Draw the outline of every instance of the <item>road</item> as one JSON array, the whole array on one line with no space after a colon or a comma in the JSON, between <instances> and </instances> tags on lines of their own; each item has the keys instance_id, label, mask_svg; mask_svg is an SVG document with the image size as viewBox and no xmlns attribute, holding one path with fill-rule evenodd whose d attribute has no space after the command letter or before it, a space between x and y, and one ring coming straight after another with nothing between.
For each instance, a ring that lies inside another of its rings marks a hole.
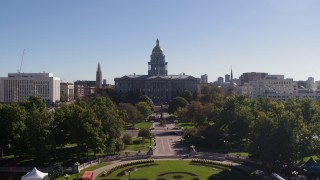
<instances>
[{"instance_id":1,"label":"road","mask_svg":"<svg viewBox=\"0 0 320 180\"><path fill-rule=\"evenodd\" d=\"M169 156L187 154L189 153L187 147L186 149L181 139L182 139L183 131L179 129L176 129L174 123L169 123L165 125L167 126L162 127L158 122L154 122L152 126L154 128L150 131L155 135L154 143L153 141L154 149L154 156ZM129 134L133 137L137 137L138 135L138 130L127 130L123 133L125 134Z\"/></svg>"},{"instance_id":2,"label":"road","mask_svg":"<svg viewBox=\"0 0 320 180\"><path fill-rule=\"evenodd\" d=\"M173 123L169 123L164 127L160 126L160 124L156 122L157 123L153 123L153 126L154 130L152 131L155 135L155 139L154 146L155 147L154 152L154 156L169 156L186 154L187 150L182 142L182 131L180 130L175 129L175 125Z\"/></svg>"}]
</instances>

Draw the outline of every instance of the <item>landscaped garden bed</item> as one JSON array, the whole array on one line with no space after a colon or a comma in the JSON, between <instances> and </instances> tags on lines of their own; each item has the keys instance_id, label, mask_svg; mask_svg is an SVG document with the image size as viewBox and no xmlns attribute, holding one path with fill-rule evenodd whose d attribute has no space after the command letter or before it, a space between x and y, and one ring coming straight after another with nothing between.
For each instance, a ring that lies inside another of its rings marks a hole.
<instances>
[{"instance_id":1,"label":"landscaped garden bed","mask_svg":"<svg viewBox=\"0 0 320 180\"><path fill-rule=\"evenodd\" d=\"M134 163L128 163L120 165L114 168L99 175L97 179L100 180L124 180L129 178L129 175L131 180L191 180L214 179L225 179L227 174L227 179L231 179L246 178L248 175L242 172L232 170L232 167L228 167L220 165L207 163L199 163L194 161L182 160L170 160L166 161L158 160L160 161L146 160L138 161Z\"/></svg>"}]
</instances>

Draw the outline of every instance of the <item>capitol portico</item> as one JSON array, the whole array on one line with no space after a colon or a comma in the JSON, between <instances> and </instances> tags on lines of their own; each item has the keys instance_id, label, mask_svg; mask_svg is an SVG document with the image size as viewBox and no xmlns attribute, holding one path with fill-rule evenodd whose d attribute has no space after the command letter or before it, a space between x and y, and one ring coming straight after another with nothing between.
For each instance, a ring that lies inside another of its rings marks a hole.
<instances>
[{"instance_id":1,"label":"capitol portico","mask_svg":"<svg viewBox=\"0 0 320 180\"><path fill-rule=\"evenodd\" d=\"M117 92L125 95L131 92L138 92L142 94L146 95L152 99L155 104L165 103L169 103L170 100L176 96L187 90L194 94L200 93L200 79L192 76L183 74L175 75L168 75L168 71L167 68L168 62L165 61L165 56L157 38L156 45L152 50L151 59L148 63L148 75L135 75L137 74L130 75L126 75L120 78L115 78L115 88Z\"/></svg>"}]
</instances>

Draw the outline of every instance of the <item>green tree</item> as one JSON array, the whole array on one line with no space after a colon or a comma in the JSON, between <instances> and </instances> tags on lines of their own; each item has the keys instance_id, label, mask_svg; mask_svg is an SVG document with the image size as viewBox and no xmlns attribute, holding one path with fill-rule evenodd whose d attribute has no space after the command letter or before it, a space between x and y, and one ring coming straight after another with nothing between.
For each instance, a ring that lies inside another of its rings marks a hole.
<instances>
[{"instance_id":1,"label":"green tree","mask_svg":"<svg viewBox=\"0 0 320 180\"><path fill-rule=\"evenodd\" d=\"M137 109L139 113L139 117L140 119L144 119L148 117L152 112L152 111L148 103L144 102L138 102L135 106Z\"/></svg>"},{"instance_id":2,"label":"green tree","mask_svg":"<svg viewBox=\"0 0 320 180\"><path fill-rule=\"evenodd\" d=\"M256 112L260 111L268 113L268 115L276 117L278 117L284 109L284 104L280 103L282 102L275 101L269 98L263 97L254 101L253 105L252 103L252 108L254 112L255 115L256 113Z\"/></svg>"},{"instance_id":3,"label":"green tree","mask_svg":"<svg viewBox=\"0 0 320 180\"><path fill-rule=\"evenodd\" d=\"M127 123L131 123L134 127L134 125L138 120L138 113L139 113L136 107L131 104L127 103L121 103L120 102L119 107L120 112L121 110L125 112L121 115L122 119Z\"/></svg>"},{"instance_id":4,"label":"green tree","mask_svg":"<svg viewBox=\"0 0 320 180\"><path fill-rule=\"evenodd\" d=\"M319 106L315 101L308 98L306 98L300 101L301 113L302 116L304 121L307 125L311 124L315 122L319 122L320 118L320 110Z\"/></svg>"},{"instance_id":5,"label":"green tree","mask_svg":"<svg viewBox=\"0 0 320 180\"><path fill-rule=\"evenodd\" d=\"M56 110L55 115L54 127L58 128L58 130L54 131L54 135L56 140L57 140L57 144L72 143L76 143L78 147L78 159L80 156L80 148L84 145L93 150L95 156L97 152L105 150L105 144L106 136L103 130L102 122L97 116L95 112L91 109L86 108L80 100L79 103L74 103L70 105L62 107Z\"/></svg>"},{"instance_id":6,"label":"green tree","mask_svg":"<svg viewBox=\"0 0 320 180\"><path fill-rule=\"evenodd\" d=\"M106 109L106 108L109 109L114 109L115 107L114 103L112 102L110 98L102 96L96 96L91 98L90 98L87 103L88 103L90 108L93 109L98 110L99 108Z\"/></svg>"},{"instance_id":7,"label":"green tree","mask_svg":"<svg viewBox=\"0 0 320 180\"><path fill-rule=\"evenodd\" d=\"M215 124L215 127L224 133L227 134L226 139L226 141L231 142L240 143L244 140L242 139L247 139L249 130L249 125L251 121L252 121L254 117L251 108L251 101L243 96L230 96L228 97L227 97L222 107L218 112L218 117Z\"/></svg>"},{"instance_id":8,"label":"green tree","mask_svg":"<svg viewBox=\"0 0 320 180\"><path fill-rule=\"evenodd\" d=\"M48 156L48 153L53 149L52 145L50 141L52 137L51 127L53 123L53 119L51 115L46 109L45 102L39 97L30 97L29 99L24 101L21 105L27 110L26 125L26 139L27 145L35 157L35 160L39 163L44 163Z\"/></svg>"},{"instance_id":9,"label":"green tree","mask_svg":"<svg viewBox=\"0 0 320 180\"><path fill-rule=\"evenodd\" d=\"M53 138L52 143L54 147L61 146L73 142L71 134L70 129L74 125L74 121L72 121L72 111L74 110L73 107L75 105L64 105L59 108L57 108L54 112L54 119L52 127L52 134Z\"/></svg>"},{"instance_id":10,"label":"green tree","mask_svg":"<svg viewBox=\"0 0 320 180\"><path fill-rule=\"evenodd\" d=\"M221 88L213 86L210 86L206 84L202 85L201 86L201 98L200 98L202 103L211 103L215 104L215 106L219 107L223 103L225 95L224 94L223 90Z\"/></svg>"},{"instance_id":11,"label":"green tree","mask_svg":"<svg viewBox=\"0 0 320 180\"><path fill-rule=\"evenodd\" d=\"M202 104L201 102L197 101L191 101L191 102L188 106L183 108L179 108L176 112L177 115L185 121L192 122L193 122L197 125L195 126L204 125L205 125L209 123L209 120L210 118L211 120L214 107L213 104L210 103L206 104ZM183 113L184 111L184 115Z\"/></svg>"},{"instance_id":12,"label":"green tree","mask_svg":"<svg viewBox=\"0 0 320 180\"><path fill-rule=\"evenodd\" d=\"M97 116L97 117L102 123L102 127L103 131L107 136L106 140L105 141L106 151L109 152L114 152L118 150L122 141L121 141L120 137L124 126L124 123L120 116L118 111L113 103L109 98L101 96L97 96L90 100L89 105L90 103L90 107Z\"/></svg>"},{"instance_id":13,"label":"green tree","mask_svg":"<svg viewBox=\"0 0 320 180\"><path fill-rule=\"evenodd\" d=\"M144 137L142 138L149 139L151 135L151 134L149 130L150 129L144 128L143 128L139 130L138 135L140 137Z\"/></svg>"},{"instance_id":14,"label":"green tree","mask_svg":"<svg viewBox=\"0 0 320 180\"><path fill-rule=\"evenodd\" d=\"M53 167L49 173L49 176L51 180L55 180L61 176L62 176L64 171L63 172L63 168L61 164L62 163L55 163L53 166Z\"/></svg>"},{"instance_id":15,"label":"green tree","mask_svg":"<svg viewBox=\"0 0 320 180\"><path fill-rule=\"evenodd\" d=\"M133 143L132 138L133 137L129 134L124 134L122 138L123 143L127 145L129 145Z\"/></svg>"},{"instance_id":16,"label":"green tree","mask_svg":"<svg viewBox=\"0 0 320 180\"><path fill-rule=\"evenodd\" d=\"M270 143L274 140L272 135L275 127L273 119L269 117L263 112L258 112L258 116L255 120L251 125L250 138L249 148L248 149L250 157L257 160L261 160L264 163L269 163L273 161L275 159L272 157L275 153L272 153L274 148ZM270 155L272 159L269 159Z\"/></svg>"},{"instance_id":17,"label":"green tree","mask_svg":"<svg viewBox=\"0 0 320 180\"><path fill-rule=\"evenodd\" d=\"M96 153L99 152L101 152L106 149L105 144L106 137L107 137L103 131L101 120L98 119L95 115L92 110L85 111L86 113L87 114L81 117L83 117L82 128L82 138L83 142L85 142L88 147L92 149L94 153L94 157L96 157Z\"/></svg>"},{"instance_id":18,"label":"green tree","mask_svg":"<svg viewBox=\"0 0 320 180\"><path fill-rule=\"evenodd\" d=\"M25 109L28 112L32 111L36 109L40 111L46 111L46 105L44 100L40 97L39 97L32 96L30 97L22 103L22 105Z\"/></svg>"},{"instance_id":19,"label":"green tree","mask_svg":"<svg viewBox=\"0 0 320 180\"><path fill-rule=\"evenodd\" d=\"M185 99L190 103L192 101L193 97L193 95L190 91L186 90L182 92L179 96L184 98Z\"/></svg>"},{"instance_id":20,"label":"green tree","mask_svg":"<svg viewBox=\"0 0 320 180\"><path fill-rule=\"evenodd\" d=\"M285 109L295 115L295 120L296 124L299 128L297 135L298 142L296 146L297 149L295 154L297 160L301 160L305 157L314 155L319 153L319 141L315 138L319 133L320 126L319 121L319 108L315 101L309 99L305 99L301 100L292 98L285 101Z\"/></svg>"},{"instance_id":21,"label":"green tree","mask_svg":"<svg viewBox=\"0 0 320 180\"><path fill-rule=\"evenodd\" d=\"M0 107L0 147L2 150L8 148L9 146L15 156L23 152L25 143L24 144L24 139L26 131L26 127L25 123L26 117L26 111L22 108L20 108L18 104L5 104L1 106Z\"/></svg>"},{"instance_id":22,"label":"green tree","mask_svg":"<svg viewBox=\"0 0 320 180\"><path fill-rule=\"evenodd\" d=\"M267 167L271 169L275 164L277 162L281 164L287 164L293 162L295 162L301 158L304 153L299 151L302 151L301 141L306 134L303 122L300 117L293 112L294 108L294 103L287 107L290 111L284 109L282 104L271 100L263 99L259 99L255 105L255 110L256 116L255 120L251 122L250 130L249 153L252 158L262 161ZM303 148L306 148L311 145L303 144L307 146Z\"/></svg>"},{"instance_id":23,"label":"green tree","mask_svg":"<svg viewBox=\"0 0 320 180\"><path fill-rule=\"evenodd\" d=\"M186 100L182 97L174 97L176 98L172 99L170 103L168 108L168 112L172 114L176 112L179 109L177 108L182 108L187 106L188 105L188 101Z\"/></svg>"},{"instance_id":24,"label":"green tree","mask_svg":"<svg viewBox=\"0 0 320 180\"><path fill-rule=\"evenodd\" d=\"M149 105L152 112L154 111L154 104L152 100L146 95L143 95L139 97L139 102L145 102Z\"/></svg>"}]
</instances>

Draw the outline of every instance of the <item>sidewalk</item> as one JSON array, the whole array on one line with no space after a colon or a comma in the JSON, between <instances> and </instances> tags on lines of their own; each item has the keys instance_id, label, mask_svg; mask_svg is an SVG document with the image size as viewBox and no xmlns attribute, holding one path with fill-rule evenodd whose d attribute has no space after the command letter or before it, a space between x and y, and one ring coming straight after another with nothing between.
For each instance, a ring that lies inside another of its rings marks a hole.
<instances>
[{"instance_id":1,"label":"sidewalk","mask_svg":"<svg viewBox=\"0 0 320 180\"><path fill-rule=\"evenodd\" d=\"M123 162L120 160L115 160L117 161L111 161L111 164L108 165L97 169L93 171L93 180L95 180L98 176L100 174L103 172L112 168L119 165L120 164L122 164L119 162ZM131 162L129 161L123 161L124 162Z\"/></svg>"}]
</instances>

